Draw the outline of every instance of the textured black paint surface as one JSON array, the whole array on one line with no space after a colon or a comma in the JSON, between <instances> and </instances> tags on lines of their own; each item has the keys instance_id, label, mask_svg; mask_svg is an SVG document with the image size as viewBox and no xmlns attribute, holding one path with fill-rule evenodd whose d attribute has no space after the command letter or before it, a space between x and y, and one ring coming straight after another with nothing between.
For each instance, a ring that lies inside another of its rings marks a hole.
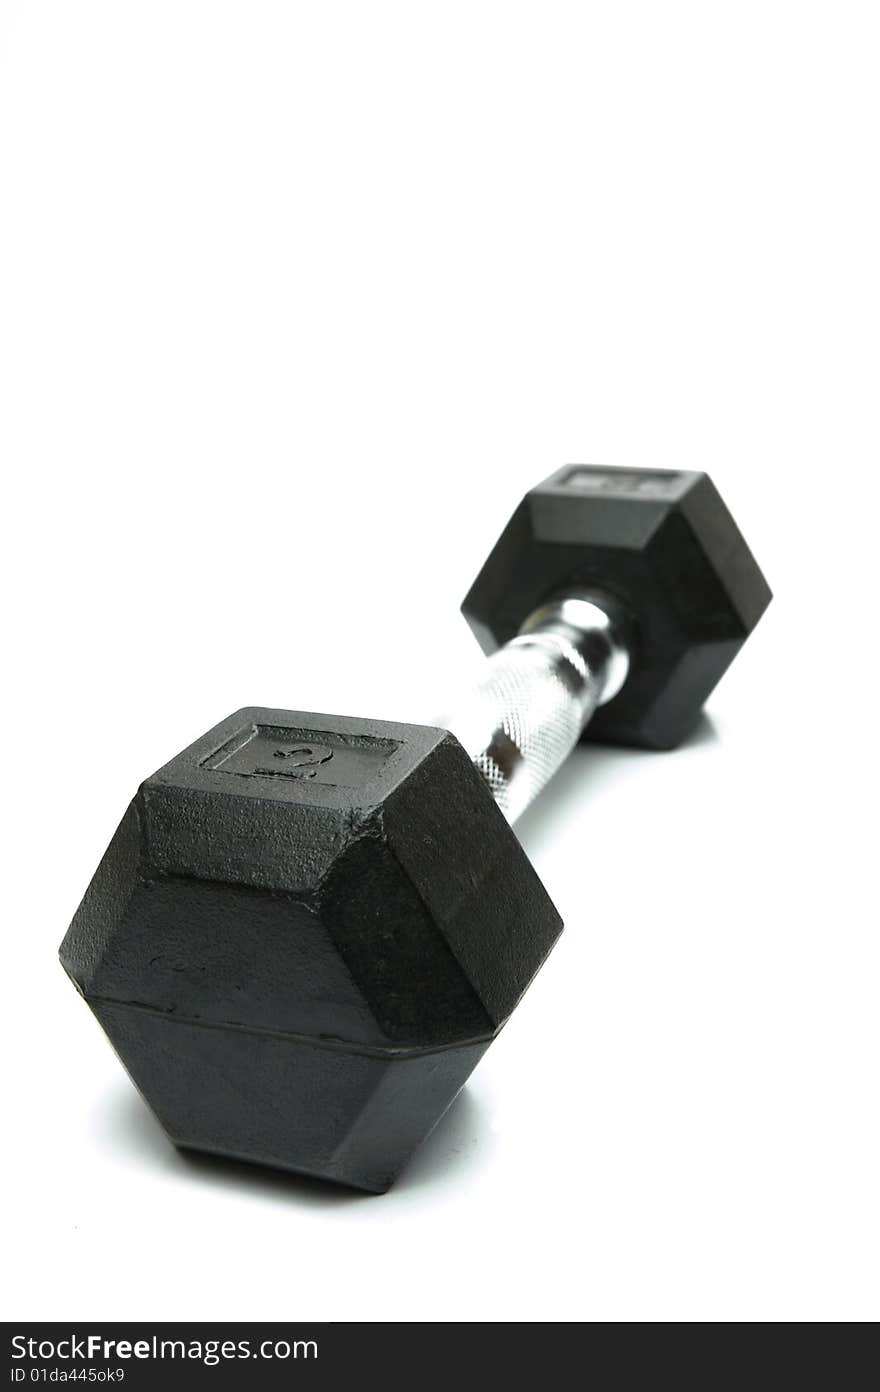
<instances>
[{"instance_id":1,"label":"textured black paint surface","mask_svg":"<svg viewBox=\"0 0 880 1392\"><path fill-rule=\"evenodd\" d=\"M619 695L596 712L584 736L588 739L662 749L674 747L692 731L703 704L767 607L772 594L748 546L709 477L705 473L614 469L568 465L527 494L514 513L463 602L463 611L485 651L491 652L514 636L528 615L546 598L577 589L599 590L618 598L633 620L634 656L631 672Z\"/></svg>"},{"instance_id":2,"label":"textured black paint surface","mask_svg":"<svg viewBox=\"0 0 880 1392\"><path fill-rule=\"evenodd\" d=\"M61 946L61 961L101 1022L133 1079L176 1144L258 1161L380 1192L445 1110L516 1004L561 930L561 923L531 865L463 750L448 732L423 727L248 708L223 721L142 785L121 823Z\"/></svg>"}]
</instances>

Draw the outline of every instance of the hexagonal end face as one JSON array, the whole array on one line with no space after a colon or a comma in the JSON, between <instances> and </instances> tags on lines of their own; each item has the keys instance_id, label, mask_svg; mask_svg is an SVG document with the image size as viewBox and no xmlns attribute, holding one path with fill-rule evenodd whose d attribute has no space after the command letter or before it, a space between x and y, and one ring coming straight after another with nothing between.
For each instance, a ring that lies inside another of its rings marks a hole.
<instances>
[{"instance_id":1,"label":"hexagonal end face","mask_svg":"<svg viewBox=\"0 0 880 1392\"><path fill-rule=\"evenodd\" d=\"M619 469L568 465L527 494L499 538L461 607L484 650L490 653L513 637L531 612L549 597L581 589L604 592L620 600L633 621L633 658L630 673L619 694L594 714L584 738L658 749L673 748L692 731L705 701L771 601L771 591L732 517L705 473Z\"/></svg>"},{"instance_id":2,"label":"hexagonal end face","mask_svg":"<svg viewBox=\"0 0 880 1392\"><path fill-rule=\"evenodd\" d=\"M375 1191L384 1189L445 1110L531 980L562 926L530 864L461 747L444 730L249 707L225 720L143 784L120 825L61 946L62 962L101 1022L133 1079L176 1144L274 1165Z\"/></svg>"}]
</instances>

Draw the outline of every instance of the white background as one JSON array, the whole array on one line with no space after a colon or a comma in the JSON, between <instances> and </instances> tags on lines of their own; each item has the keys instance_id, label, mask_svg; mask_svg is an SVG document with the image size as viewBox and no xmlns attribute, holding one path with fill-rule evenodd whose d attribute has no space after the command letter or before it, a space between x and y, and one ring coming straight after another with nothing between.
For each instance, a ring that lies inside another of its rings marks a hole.
<instances>
[{"instance_id":1,"label":"white background","mask_svg":"<svg viewBox=\"0 0 880 1392\"><path fill-rule=\"evenodd\" d=\"M76 1318L593 1319L876 1318L878 1302L878 950L876 905L878 424L880 19L873 3L482 3L7 3L0 4L0 367L5 631L3 1004L6 1317ZM702 737L673 755L581 750L521 826L522 839L568 923L560 946L460 1100L390 1195L370 1199L177 1155L147 1113L55 960L58 941L136 783L211 724L245 702L425 720L472 671L477 652L456 605L524 489L567 460L709 469L745 530L778 597L711 703Z\"/></svg>"}]
</instances>

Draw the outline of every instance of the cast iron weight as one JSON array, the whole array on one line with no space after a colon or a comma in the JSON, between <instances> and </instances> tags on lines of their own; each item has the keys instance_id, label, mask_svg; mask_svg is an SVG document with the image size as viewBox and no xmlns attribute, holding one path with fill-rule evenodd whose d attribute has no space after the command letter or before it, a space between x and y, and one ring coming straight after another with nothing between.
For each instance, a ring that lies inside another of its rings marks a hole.
<instances>
[{"instance_id":1,"label":"cast iron weight","mask_svg":"<svg viewBox=\"0 0 880 1392\"><path fill-rule=\"evenodd\" d=\"M61 961L102 1025L137 1086L176 1145L271 1165L378 1193L384 1191L445 1111L525 990L562 929L558 916L507 822L520 813L581 736L665 749L688 735L706 698L770 602L769 588L726 507L706 474L569 466L529 493L514 513L465 600L464 612L490 656L475 694L450 717L459 740L444 729L258 708L239 710L145 781L127 811L61 945Z\"/></svg>"}]
</instances>

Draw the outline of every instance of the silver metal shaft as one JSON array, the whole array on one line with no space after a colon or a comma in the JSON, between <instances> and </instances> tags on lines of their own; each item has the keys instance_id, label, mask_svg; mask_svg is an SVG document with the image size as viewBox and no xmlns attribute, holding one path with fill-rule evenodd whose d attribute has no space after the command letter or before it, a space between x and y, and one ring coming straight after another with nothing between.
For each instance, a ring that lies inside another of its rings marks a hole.
<instances>
[{"instance_id":1,"label":"silver metal shaft","mask_svg":"<svg viewBox=\"0 0 880 1392\"><path fill-rule=\"evenodd\" d=\"M614 600L592 593L575 593L546 603L527 618L518 635L486 660L480 680L470 693L435 723L454 732L483 776L497 804L511 823L523 813L574 747L597 707L611 699L621 688L629 672L630 654L625 622Z\"/></svg>"}]
</instances>

